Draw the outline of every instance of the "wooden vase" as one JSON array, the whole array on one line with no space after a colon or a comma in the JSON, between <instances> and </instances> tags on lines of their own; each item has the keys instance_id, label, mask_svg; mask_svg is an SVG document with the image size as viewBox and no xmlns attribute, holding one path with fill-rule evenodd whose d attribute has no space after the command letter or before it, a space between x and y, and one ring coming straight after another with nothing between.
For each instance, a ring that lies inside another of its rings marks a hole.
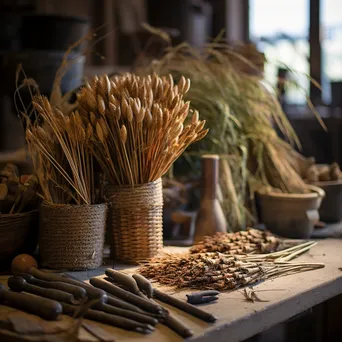
<instances>
[{"instance_id":1,"label":"wooden vase","mask_svg":"<svg viewBox=\"0 0 342 342\"><path fill-rule=\"evenodd\" d=\"M227 223L218 198L219 167L219 155L202 155L202 186L200 207L196 217L194 241L195 243L203 239L203 237L213 235L217 232L226 232L227 228Z\"/></svg>"}]
</instances>

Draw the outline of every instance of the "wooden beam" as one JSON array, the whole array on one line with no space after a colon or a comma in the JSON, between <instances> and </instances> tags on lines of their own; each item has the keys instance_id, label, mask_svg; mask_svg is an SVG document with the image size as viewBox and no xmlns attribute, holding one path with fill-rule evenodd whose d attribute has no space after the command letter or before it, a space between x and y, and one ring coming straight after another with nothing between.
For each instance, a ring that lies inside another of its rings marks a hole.
<instances>
[{"instance_id":1,"label":"wooden beam","mask_svg":"<svg viewBox=\"0 0 342 342\"><path fill-rule=\"evenodd\" d=\"M310 54L309 58L310 68L310 76L314 79L319 83L321 83L321 74L322 56L322 52L320 38L321 38L320 21L320 6L321 0L310 0L310 19L309 34ZM322 94L320 90L311 83L310 86L310 97L313 103L317 105L321 103Z\"/></svg>"}]
</instances>

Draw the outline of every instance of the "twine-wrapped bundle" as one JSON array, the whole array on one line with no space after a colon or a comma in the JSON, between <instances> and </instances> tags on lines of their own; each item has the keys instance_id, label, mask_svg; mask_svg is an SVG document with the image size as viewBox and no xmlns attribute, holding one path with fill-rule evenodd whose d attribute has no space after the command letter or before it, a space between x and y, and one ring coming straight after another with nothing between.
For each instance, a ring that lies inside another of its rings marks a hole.
<instances>
[{"instance_id":1,"label":"twine-wrapped bundle","mask_svg":"<svg viewBox=\"0 0 342 342\"><path fill-rule=\"evenodd\" d=\"M114 258L128 262L135 263L142 261L157 255L163 246L162 218L163 210L162 182L160 178L155 181L146 184L131 186L108 186L107 191L107 195L109 198L112 206L111 211L111 220L114 242Z\"/></svg>"},{"instance_id":2,"label":"twine-wrapped bundle","mask_svg":"<svg viewBox=\"0 0 342 342\"><path fill-rule=\"evenodd\" d=\"M40 214L39 248L42 266L44 267L62 270L76 270L93 269L102 265L104 237L107 213L107 204L91 205L54 205L43 203L41 207Z\"/></svg>"}]
</instances>

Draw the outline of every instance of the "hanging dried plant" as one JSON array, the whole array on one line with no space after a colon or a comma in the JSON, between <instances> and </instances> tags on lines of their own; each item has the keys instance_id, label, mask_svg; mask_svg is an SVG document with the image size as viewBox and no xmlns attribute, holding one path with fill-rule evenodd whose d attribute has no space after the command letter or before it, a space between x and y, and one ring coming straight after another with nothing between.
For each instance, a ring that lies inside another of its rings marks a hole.
<instances>
[{"instance_id":1,"label":"hanging dried plant","mask_svg":"<svg viewBox=\"0 0 342 342\"><path fill-rule=\"evenodd\" d=\"M183 123L189 114L189 102L184 102L183 97L190 89L190 80L182 77L177 85L173 85L173 80L171 76L161 78L155 74L151 76L141 77L131 74L124 74L110 80L107 76L95 77L80 91L77 97L80 115L89 132L94 132L94 138L92 149L95 156L112 184L121 185L130 185L146 183L156 180L166 173L175 160L180 156L189 145L202 139L207 133L209 129L204 129L205 121L200 121L198 111L190 111L193 119L187 124Z\"/></svg>"}]
</instances>

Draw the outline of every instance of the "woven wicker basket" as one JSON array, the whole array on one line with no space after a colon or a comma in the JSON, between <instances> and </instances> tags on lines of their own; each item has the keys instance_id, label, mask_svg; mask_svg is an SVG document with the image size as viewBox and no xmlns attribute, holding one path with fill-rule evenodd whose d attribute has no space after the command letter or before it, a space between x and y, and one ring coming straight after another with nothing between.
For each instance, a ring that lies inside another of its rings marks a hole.
<instances>
[{"instance_id":1,"label":"woven wicker basket","mask_svg":"<svg viewBox=\"0 0 342 342\"><path fill-rule=\"evenodd\" d=\"M1 266L7 266L15 256L21 253L32 253L35 249L37 245L38 231L38 212L35 211L16 214L0 214L0 262Z\"/></svg>"},{"instance_id":2,"label":"woven wicker basket","mask_svg":"<svg viewBox=\"0 0 342 342\"><path fill-rule=\"evenodd\" d=\"M116 187L108 185L106 193L111 203L110 213L114 244L114 257L125 262L136 263L143 261L156 255L163 247L163 232L162 228L163 206L162 183L161 178L153 182L141 185Z\"/></svg>"},{"instance_id":3,"label":"woven wicker basket","mask_svg":"<svg viewBox=\"0 0 342 342\"><path fill-rule=\"evenodd\" d=\"M42 203L40 211L39 248L41 263L43 267L61 270L76 270L93 269L102 265L104 237L106 222L107 208L107 204L91 205L53 205Z\"/></svg>"}]
</instances>

